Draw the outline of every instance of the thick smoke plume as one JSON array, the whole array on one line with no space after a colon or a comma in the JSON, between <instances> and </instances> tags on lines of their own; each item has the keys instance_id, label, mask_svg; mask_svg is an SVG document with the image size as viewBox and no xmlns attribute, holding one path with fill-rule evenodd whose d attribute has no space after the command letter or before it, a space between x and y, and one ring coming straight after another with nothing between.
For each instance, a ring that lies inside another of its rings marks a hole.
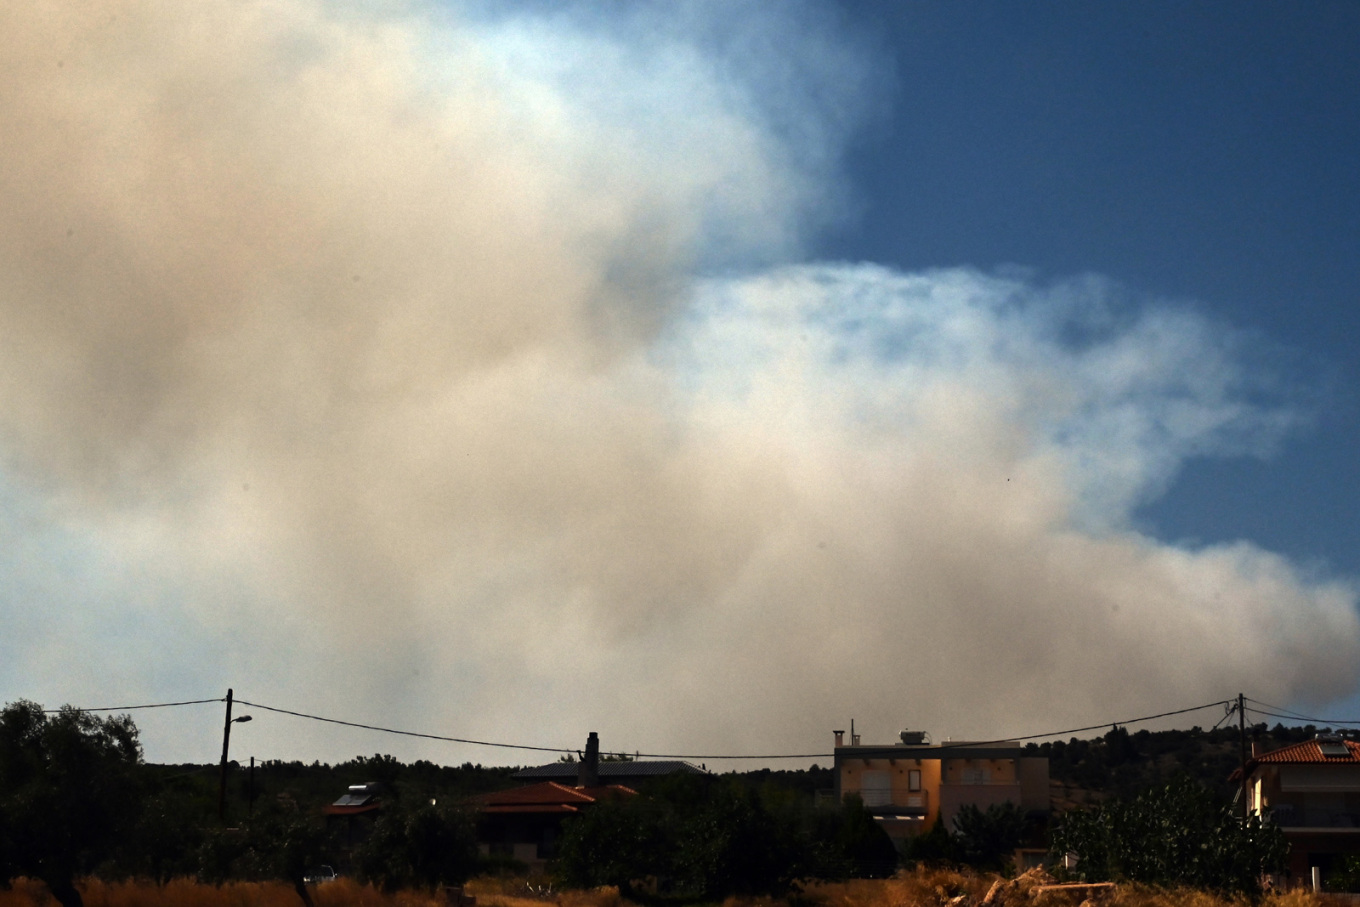
<instances>
[{"instance_id":1,"label":"thick smoke plume","mask_svg":"<svg viewBox=\"0 0 1360 907\"><path fill-rule=\"evenodd\" d=\"M610 747L668 752L816 752L851 714L886 738L905 722L943 734L1001 736L1215 700L1242 688L1269 701L1327 701L1355 688L1356 593L1248 543L1191 551L1138 534L1130 518L1191 456L1264 452L1301 418L1230 331L1186 312L1132 301L1094 277L1055 285L961 270L907 276L871 266L794 265L802 239L840 208L835 170L865 58L791 10L754 22L722 9L646 10L612 24L579 13L542 19L396 6L374 15L302 0L183 4L130 0L99 4L11 3L0 20L0 448L9 580L3 591L7 696L194 698L234 685L239 696L356 720L471 737L573 746L594 728ZM263 757L334 758L378 748L447 761L516 761L517 755L362 737L279 719L252 743ZM152 758L199 758L203 745L177 723L150 718Z\"/></svg>"}]
</instances>

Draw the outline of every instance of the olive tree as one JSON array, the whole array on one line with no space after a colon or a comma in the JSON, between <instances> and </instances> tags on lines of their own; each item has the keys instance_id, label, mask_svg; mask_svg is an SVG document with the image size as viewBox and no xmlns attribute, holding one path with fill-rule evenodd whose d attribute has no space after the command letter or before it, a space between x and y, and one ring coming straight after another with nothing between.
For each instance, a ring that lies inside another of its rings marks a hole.
<instances>
[{"instance_id":1,"label":"olive tree","mask_svg":"<svg viewBox=\"0 0 1360 907\"><path fill-rule=\"evenodd\" d=\"M70 706L52 714L30 700L8 704L0 713L0 880L24 875L42 880L57 900L67 907L79 907L83 903L73 881L93 868L110 853L120 831L132 823L138 803L135 772L142 758L137 729L129 716L100 718Z\"/></svg>"}]
</instances>

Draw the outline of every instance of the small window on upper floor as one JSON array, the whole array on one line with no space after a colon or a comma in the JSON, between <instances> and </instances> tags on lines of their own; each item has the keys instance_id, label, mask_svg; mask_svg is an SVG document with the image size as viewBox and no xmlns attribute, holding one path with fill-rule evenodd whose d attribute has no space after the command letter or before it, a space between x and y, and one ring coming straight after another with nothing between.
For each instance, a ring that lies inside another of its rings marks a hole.
<instances>
[{"instance_id":1,"label":"small window on upper floor","mask_svg":"<svg viewBox=\"0 0 1360 907\"><path fill-rule=\"evenodd\" d=\"M917 792L921 790L921 774L920 770L908 770L908 783L909 791L913 792Z\"/></svg>"}]
</instances>

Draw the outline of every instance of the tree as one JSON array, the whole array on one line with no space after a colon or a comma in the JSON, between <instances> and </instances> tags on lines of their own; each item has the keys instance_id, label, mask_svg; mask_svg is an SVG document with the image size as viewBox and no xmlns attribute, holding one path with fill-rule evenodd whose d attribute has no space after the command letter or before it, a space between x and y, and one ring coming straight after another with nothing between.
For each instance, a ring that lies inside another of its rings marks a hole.
<instances>
[{"instance_id":1,"label":"tree","mask_svg":"<svg viewBox=\"0 0 1360 907\"><path fill-rule=\"evenodd\" d=\"M977 869L1000 870L1017 847L1025 840L1028 823L1025 811L1012 802L991 805L984 811L973 804L964 804L953 819L959 859Z\"/></svg>"},{"instance_id":2,"label":"tree","mask_svg":"<svg viewBox=\"0 0 1360 907\"><path fill-rule=\"evenodd\" d=\"M792 828L775 820L753 792L736 785L723 785L713 789L705 802L681 825L676 851L676 875L682 891L706 898L718 898L730 895L781 895L787 892L805 868L805 853Z\"/></svg>"},{"instance_id":3,"label":"tree","mask_svg":"<svg viewBox=\"0 0 1360 907\"><path fill-rule=\"evenodd\" d=\"M1052 838L1052 851L1057 858L1072 852L1078 858L1076 873L1086 881L1129 880L1161 885L1185 885L1229 893L1258 894L1261 876L1282 867L1288 846L1279 827L1254 817L1244 825L1228 805L1188 778L1181 777L1164 787L1148 791L1131 800L1114 800L1091 809L1070 811L1061 818Z\"/></svg>"},{"instance_id":4,"label":"tree","mask_svg":"<svg viewBox=\"0 0 1360 907\"><path fill-rule=\"evenodd\" d=\"M632 894L632 882L650 877L660 878L672 875L674 850L672 812L664 803L645 797L609 800L594 805L565 825L556 863L558 879L569 887L588 889L615 885L626 898Z\"/></svg>"},{"instance_id":5,"label":"tree","mask_svg":"<svg viewBox=\"0 0 1360 907\"><path fill-rule=\"evenodd\" d=\"M476 870L478 857L473 817L461 808L428 804L413 810L390 809L380 817L356 855L360 877L388 891L407 886L433 887L462 883Z\"/></svg>"},{"instance_id":6,"label":"tree","mask_svg":"<svg viewBox=\"0 0 1360 907\"><path fill-rule=\"evenodd\" d=\"M809 876L826 879L889 877L896 870L899 860L898 849L858 795L849 795L837 808L817 808L812 815Z\"/></svg>"},{"instance_id":7,"label":"tree","mask_svg":"<svg viewBox=\"0 0 1360 907\"><path fill-rule=\"evenodd\" d=\"M565 824L556 867L563 883L584 888L616 884L625 895L635 882L653 877L672 894L696 898L718 899L733 894L782 894L810 867L808 842L795 823L772 815L756 794L737 783L723 782L710 777L689 775L662 779L650 789L650 796L597 804Z\"/></svg>"},{"instance_id":8,"label":"tree","mask_svg":"<svg viewBox=\"0 0 1360 907\"><path fill-rule=\"evenodd\" d=\"M306 907L312 907L312 900L304 881L307 871L331 859L334 849L320 823L298 815L276 810L254 816L241 827L218 829L207 837L200 849L199 878L217 884L229 879L242 878L254 880L275 879L291 884Z\"/></svg>"},{"instance_id":9,"label":"tree","mask_svg":"<svg viewBox=\"0 0 1360 907\"><path fill-rule=\"evenodd\" d=\"M129 716L98 718L68 705L53 715L34 702L18 701L0 710L0 876L7 880L23 874L42 880L57 900L66 907L81 907L82 900L73 883L77 875L89 871L110 853L119 833L134 821L138 799L135 772L142 758L137 729Z\"/></svg>"}]
</instances>

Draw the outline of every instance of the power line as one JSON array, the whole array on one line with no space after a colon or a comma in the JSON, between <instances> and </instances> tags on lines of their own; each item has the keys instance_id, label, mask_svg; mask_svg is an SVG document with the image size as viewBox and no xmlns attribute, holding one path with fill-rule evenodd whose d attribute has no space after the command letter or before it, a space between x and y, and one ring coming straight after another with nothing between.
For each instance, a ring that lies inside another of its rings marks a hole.
<instances>
[{"instance_id":1,"label":"power line","mask_svg":"<svg viewBox=\"0 0 1360 907\"><path fill-rule=\"evenodd\" d=\"M404 736L482 746L556 753L575 753L578 748L562 748L512 744L453 737L402 730L325 717L261 704L237 698L235 702L241 705L296 717L328 723Z\"/></svg>"},{"instance_id":2,"label":"power line","mask_svg":"<svg viewBox=\"0 0 1360 907\"><path fill-rule=\"evenodd\" d=\"M314 721L402 736L477 746L560 754L577 752L578 747L554 747L507 743L418 732L332 718L236 699L240 705ZM1117 725L1130 725L1199 711L1217 706L1230 706L1229 700L1220 700L1202 705L1134 718L1069 729L982 741L968 741L968 746L983 746L1064 736L1101 729ZM743 755L721 754L680 754L635 752L634 756L659 759L709 760L765 760L834 758L834 753L766 754ZM224 698L219 698L111 707L80 709L89 712L117 712L224 702ZM1311 718L1300 715L1290 715L1256 709L1246 709L1254 713L1293 720L1303 720L1326 724L1360 724L1360 721L1343 721ZM58 713L61 709L44 709L44 713ZM1229 712L1213 728L1219 727Z\"/></svg>"},{"instance_id":3,"label":"power line","mask_svg":"<svg viewBox=\"0 0 1360 907\"><path fill-rule=\"evenodd\" d=\"M1295 714L1287 714L1259 709L1249 708L1245 711L1257 715L1293 721L1305 721L1311 724L1323 726L1356 725L1360 725L1360 720L1354 719L1338 719L1313 717Z\"/></svg>"},{"instance_id":4,"label":"power line","mask_svg":"<svg viewBox=\"0 0 1360 907\"><path fill-rule=\"evenodd\" d=\"M1258 709L1251 710L1274 717L1287 718L1294 720L1301 720L1321 724L1339 725L1360 724L1360 719L1347 719L1321 718L1302 715L1285 708L1246 697L1250 701L1274 711Z\"/></svg>"},{"instance_id":5,"label":"power line","mask_svg":"<svg viewBox=\"0 0 1360 907\"><path fill-rule=\"evenodd\" d=\"M260 704L238 699L239 704L302 718L398 735L483 746L557 753L577 752L575 747L559 748L501 743L414 732L324 717ZM969 742L969 746L981 746L1059 736L1104 728L1113 725L1130 725L1229 704L1226 699L1198 706L1130 719L1111 722L1085 727L981 742ZM638 757L665 759L707 760L790 759L833 758L835 753L737 755L637 753Z\"/></svg>"},{"instance_id":6,"label":"power line","mask_svg":"<svg viewBox=\"0 0 1360 907\"><path fill-rule=\"evenodd\" d=\"M1285 707L1269 703L1249 697L1244 696L1244 701L1252 702L1270 709L1283 712L1291 711Z\"/></svg>"},{"instance_id":7,"label":"power line","mask_svg":"<svg viewBox=\"0 0 1360 907\"><path fill-rule=\"evenodd\" d=\"M221 702L225 701L222 697L218 698L162 703L108 707L80 708L76 710L86 712L117 712L161 708ZM42 709L44 714L58 714L65 708L76 708L71 706L67 706L57 709Z\"/></svg>"},{"instance_id":8,"label":"power line","mask_svg":"<svg viewBox=\"0 0 1360 907\"><path fill-rule=\"evenodd\" d=\"M967 745L979 746L1038 739L1048 737L1056 737L1120 725L1130 725L1172 716L1194 712L1220 705L1225 706L1229 704L1229 700L1221 700L1189 708L1165 712L1154 715L1120 721L1106 722L1091 726L1031 735L1009 737L995 740L980 742L971 742Z\"/></svg>"},{"instance_id":9,"label":"power line","mask_svg":"<svg viewBox=\"0 0 1360 907\"><path fill-rule=\"evenodd\" d=\"M482 746L555 753L576 753L579 747L549 747L486 741L408 731L336 719L269 706L236 698L237 704L301 718L397 735ZM679 759L764 759L829 758L833 754L825 753L803 754L743 755L680 755L635 752L634 756L652 758Z\"/></svg>"},{"instance_id":10,"label":"power line","mask_svg":"<svg viewBox=\"0 0 1360 907\"><path fill-rule=\"evenodd\" d=\"M1234 714L1236 710L1235 706L1227 707L1223 716L1215 724L1210 730L1211 731L1215 730Z\"/></svg>"}]
</instances>

